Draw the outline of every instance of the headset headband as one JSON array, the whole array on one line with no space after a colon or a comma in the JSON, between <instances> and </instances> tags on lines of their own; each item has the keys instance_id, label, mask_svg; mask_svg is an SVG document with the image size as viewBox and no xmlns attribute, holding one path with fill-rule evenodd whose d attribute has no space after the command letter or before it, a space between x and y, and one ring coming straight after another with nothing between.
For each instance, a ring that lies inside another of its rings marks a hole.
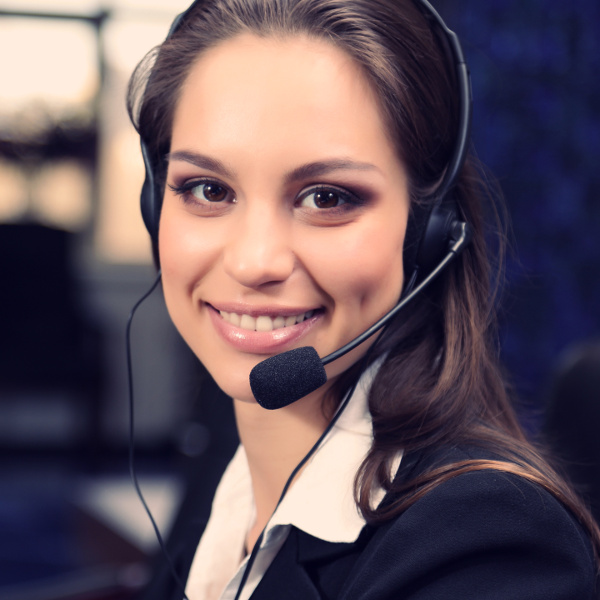
<instances>
[{"instance_id":1,"label":"headset headband","mask_svg":"<svg viewBox=\"0 0 600 600\"><path fill-rule=\"evenodd\" d=\"M431 195L428 207L424 209L416 204L412 207L405 245L405 269L408 274L418 271L427 273L440 255L445 252L448 225L456 218L456 209L453 203L451 191L454 186L465 161L469 143L472 113L472 96L470 76L461 45L457 35L449 29L439 14L427 0L414 0L423 10L425 15L437 25L447 43L455 70L456 83L459 102L457 136L450 160L440 183ZM156 188L156 181L152 159L143 139L140 140L146 173L141 195L141 209L144 222L156 247L162 199ZM165 41L171 38L180 28L190 13L203 0L195 0L187 9L176 17L171 26Z\"/></svg>"}]
</instances>

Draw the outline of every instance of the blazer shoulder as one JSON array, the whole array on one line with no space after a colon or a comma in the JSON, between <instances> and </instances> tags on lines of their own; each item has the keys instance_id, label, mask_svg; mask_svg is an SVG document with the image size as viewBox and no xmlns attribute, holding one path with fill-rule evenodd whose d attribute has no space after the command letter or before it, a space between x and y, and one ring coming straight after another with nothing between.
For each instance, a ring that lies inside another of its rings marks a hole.
<instances>
[{"instance_id":1,"label":"blazer shoulder","mask_svg":"<svg viewBox=\"0 0 600 600\"><path fill-rule=\"evenodd\" d=\"M447 598L550 600L562 598L589 600L594 598L596 567L590 540L572 514L552 495L541 487L519 476L500 470L484 469L455 476L436 487L391 521L379 528L371 540L345 589L349 592L344 598L376 599L401 597L406 599L433 600ZM457 455L470 456L468 451Z\"/></svg>"}]
</instances>

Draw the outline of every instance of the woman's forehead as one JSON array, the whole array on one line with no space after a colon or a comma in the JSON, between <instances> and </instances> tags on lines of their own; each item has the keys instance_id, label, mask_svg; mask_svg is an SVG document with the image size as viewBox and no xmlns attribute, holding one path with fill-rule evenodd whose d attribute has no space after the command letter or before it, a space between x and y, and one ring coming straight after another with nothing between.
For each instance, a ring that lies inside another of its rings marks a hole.
<instances>
[{"instance_id":1,"label":"woman's forehead","mask_svg":"<svg viewBox=\"0 0 600 600\"><path fill-rule=\"evenodd\" d=\"M205 148L215 145L213 150L243 148L268 155L270 149L299 145L313 149L328 147L339 157L350 152L356 160L365 160L376 149L388 154L392 151L374 92L359 66L343 51L326 41L300 36L281 38L262 38L245 34L222 43L203 54L191 68L175 112L172 142L172 150L188 150L201 144Z\"/></svg>"}]
</instances>

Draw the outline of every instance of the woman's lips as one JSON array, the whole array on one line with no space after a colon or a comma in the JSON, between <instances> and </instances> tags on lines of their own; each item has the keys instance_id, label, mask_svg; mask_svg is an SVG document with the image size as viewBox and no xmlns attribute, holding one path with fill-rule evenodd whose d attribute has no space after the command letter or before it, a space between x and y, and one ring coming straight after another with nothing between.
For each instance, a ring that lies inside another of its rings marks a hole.
<instances>
[{"instance_id":1,"label":"woman's lips","mask_svg":"<svg viewBox=\"0 0 600 600\"><path fill-rule=\"evenodd\" d=\"M284 346L294 344L307 333L322 316L323 310L310 310L294 314L280 315L253 315L243 312L219 310L207 303L208 310L215 329L226 341L240 351L263 354L268 354L281 351Z\"/></svg>"}]
</instances>

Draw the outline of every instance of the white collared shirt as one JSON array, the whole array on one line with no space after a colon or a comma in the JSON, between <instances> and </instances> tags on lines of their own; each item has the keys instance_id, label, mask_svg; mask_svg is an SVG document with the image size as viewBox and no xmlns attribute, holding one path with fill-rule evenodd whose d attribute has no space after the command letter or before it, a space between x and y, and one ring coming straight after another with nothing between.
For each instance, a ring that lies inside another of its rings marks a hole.
<instances>
[{"instance_id":1,"label":"white collared shirt","mask_svg":"<svg viewBox=\"0 0 600 600\"><path fill-rule=\"evenodd\" d=\"M249 598L286 539L292 526L320 539L334 543L351 543L356 541L365 523L355 503L353 494L355 475L372 444L372 424L367 402L367 393L377 369L375 364L363 374L349 403L330 432L304 469L268 522L259 550L240 598L245 600ZM188 600L234 600L249 557L243 558L245 539L255 517L251 481L246 455L241 445L225 471L213 500L211 515L193 560L186 588ZM371 500L376 506L383 497L383 490L379 490ZM394 470L399 466L401 455L397 458Z\"/></svg>"}]
</instances>

